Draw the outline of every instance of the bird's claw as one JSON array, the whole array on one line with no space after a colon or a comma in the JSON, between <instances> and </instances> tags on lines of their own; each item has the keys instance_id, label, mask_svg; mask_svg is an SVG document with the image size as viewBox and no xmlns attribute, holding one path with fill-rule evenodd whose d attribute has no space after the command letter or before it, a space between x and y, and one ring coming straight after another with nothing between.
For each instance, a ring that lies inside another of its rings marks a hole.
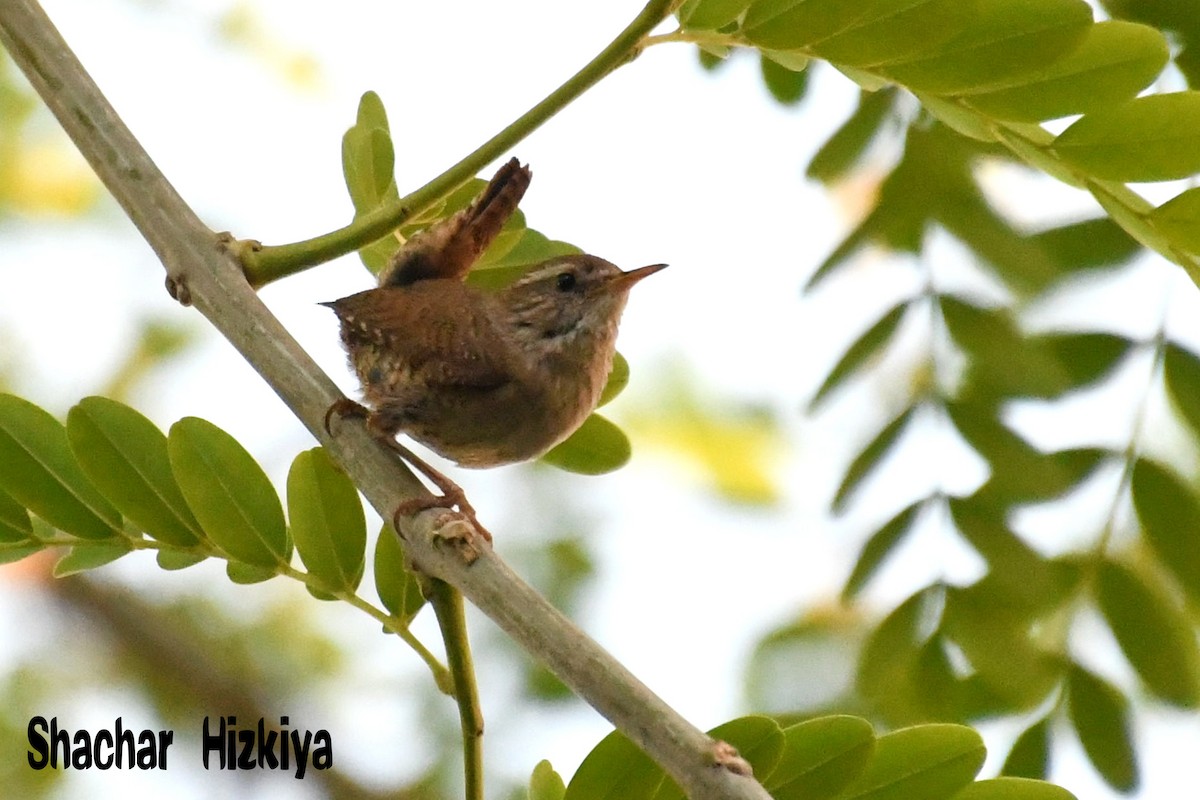
<instances>
[{"instance_id":1,"label":"bird's claw","mask_svg":"<svg viewBox=\"0 0 1200 800\"><path fill-rule=\"evenodd\" d=\"M347 397L343 396L333 403L327 410L324 417L324 426L326 433L332 436L331 425L331 419L336 414L340 420L348 417L361 418L366 418L369 412L365 406Z\"/></svg>"}]
</instances>

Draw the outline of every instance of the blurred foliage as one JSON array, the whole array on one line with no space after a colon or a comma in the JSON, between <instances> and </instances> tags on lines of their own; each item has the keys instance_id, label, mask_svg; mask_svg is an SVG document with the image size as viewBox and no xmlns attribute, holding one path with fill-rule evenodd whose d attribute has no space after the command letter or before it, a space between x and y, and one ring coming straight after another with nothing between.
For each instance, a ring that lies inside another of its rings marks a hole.
<instances>
[{"instance_id":1,"label":"blurred foliage","mask_svg":"<svg viewBox=\"0 0 1200 800\"><path fill-rule=\"evenodd\" d=\"M1144 252L1135 237L1173 258L1194 245L1198 204L1188 192L1154 212L1128 198L1105 208L1111 215L1031 229L1011 220L991 202L988 178L998 164L1021 171L1034 166L1074 183L1082 170L1113 180L1158 180L1192 174L1200 164L1165 152L1174 129L1200 111L1193 94L1163 95L1107 109L1147 85L1168 58L1160 33L1128 22L1089 24L1082 3L960 5L961 18L945 4L874 3L850 26L837 3L691 1L679 11L684 31L695 30L708 67L742 44L827 58L860 84L858 107L809 161L808 176L833 187L879 170L879 150L896 152L865 215L808 279L808 293L829 282L857 280L849 265L880 250L915 255L918 291L894 299L847 343L810 402L813 414L837 405L850 378L870 379L883 354L901 346L900 328L922 330L924 353L910 353L908 380L887 379L908 396L845 465L831 505L836 513L877 505L871 495L941 438L954 437L988 463L984 481L963 493L947 465L926 494L906 498L869 531L842 594L847 603L870 592L875 577L917 526L951 530L983 559L983 577L921 585L879 621L857 614L806 613L761 640L747 677L754 704L791 720L829 709L852 709L895 726L937 719L964 723L1043 710L1007 755L1005 774L1045 778L1057 740L1072 729L1098 772L1118 792L1137 788L1139 771L1132 712L1148 697L1190 710L1200 706L1200 661L1193 608L1200 591L1200 485L1144 452L1151 395L1170 396L1182 422L1200 439L1200 359L1163 327L1149 337L1133 337L1099 314L1083 325L1032 332L1024 322L1026 310L1053 297L1061 306L1092 275L1113 282L1136 279L1124 268ZM1126 441L1115 444L1106 419L1082 420L1079 445L1048 453L1011 424L1014 406L1054 409L1064 400L1105 389L1135 363L1152 364L1143 393L1126 415L1136 421ZM1121 476L1086 544L1053 556L1053 531L1015 531L1016 512L1062 504L1100 471L1115 469ZM1141 685L1134 690L1077 663L1071 633L1094 611L1104 620ZM1184 44L1176 63L1188 78L1200 16L1152 2L1107 2L1114 16L1168 30ZM1050 159L1013 145L1014 120L1044 120L1075 111L1092 111L1058 138ZM973 258L939 271L929 245L947 233ZM921 18L923 40L904 43L883 21L885 10ZM1005 29L1022 30L1022 44L980 58ZM919 110L873 75L909 86L925 106ZM1155 220L1153 232L1116 208L1125 202ZM855 673L845 685L812 676ZM1137 520L1120 515L1132 504Z\"/></svg>"},{"instance_id":2,"label":"blurred foliage","mask_svg":"<svg viewBox=\"0 0 1200 800\"><path fill-rule=\"evenodd\" d=\"M45 121L46 112L29 86L13 66L6 52L0 48L0 213L18 213L26 215L72 216L82 213L93 207L100 195L98 182L82 157L57 127L32 124Z\"/></svg>"},{"instance_id":3,"label":"blurred foliage","mask_svg":"<svg viewBox=\"0 0 1200 800\"><path fill-rule=\"evenodd\" d=\"M100 393L107 397L120 400L127 400L135 394L141 383L168 362L185 353L196 341L198 330L175 319L153 318L141 320L134 343L123 360L109 377Z\"/></svg>"},{"instance_id":4,"label":"blurred foliage","mask_svg":"<svg viewBox=\"0 0 1200 800\"><path fill-rule=\"evenodd\" d=\"M704 488L727 501L740 504L763 506L778 503L782 493L777 483L778 467L784 455L784 442L779 421L771 410L721 399L710 388L701 386L682 364L670 363L659 368L639 382L637 395L623 405L622 418L641 445L668 456L687 472L692 473Z\"/></svg>"},{"instance_id":5,"label":"blurred foliage","mask_svg":"<svg viewBox=\"0 0 1200 800\"><path fill-rule=\"evenodd\" d=\"M315 56L301 50L274 35L261 18L253 3L236 2L227 9L217 22L217 33L231 44L244 50L259 60L288 85L300 90L311 91L321 88L321 67Z\"/></svg>"}]
</instances>

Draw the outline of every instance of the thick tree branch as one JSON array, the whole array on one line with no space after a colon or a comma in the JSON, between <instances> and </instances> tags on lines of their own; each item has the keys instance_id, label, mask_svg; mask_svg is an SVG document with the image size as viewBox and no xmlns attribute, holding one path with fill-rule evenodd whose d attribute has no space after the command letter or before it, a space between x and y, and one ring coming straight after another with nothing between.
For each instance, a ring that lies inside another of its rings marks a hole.
<instances>
[{"instance_id":1,"label":"thick tree branch","mask_svg":"<svg viewBox=\"0 0 1200 800\"><path fill-rule=\"evenodd\" d=\"M358 424L344 424L333 439L322 429L325 410L341 396L336 387L262 303L243 277L241 266L179 196L124 125L34 0L5 0L0 5L0 40L167 268L167 287L179 301L194 304L249 362L338 461L385 519L401 502L426 490ZM406 533L409 553L419 569L454 586L657 761L694 800L764 800L769 797L757 782L716 766L713 741L681 717L525 583L487 547L471 564L439 541L433 526L442 515L435 510L422 513Z\"/></svg>"}]
</instances>

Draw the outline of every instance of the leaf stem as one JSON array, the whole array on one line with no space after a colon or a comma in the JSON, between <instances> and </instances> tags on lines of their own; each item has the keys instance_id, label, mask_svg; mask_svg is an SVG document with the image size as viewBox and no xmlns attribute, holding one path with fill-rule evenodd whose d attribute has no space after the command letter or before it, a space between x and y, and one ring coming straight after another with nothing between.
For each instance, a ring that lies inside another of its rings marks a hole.
<instances>
[{"instance_id":1,"label":"leaf stem","mask_svg":"<svg viewBox=\"0 0 1200 800\"><path fill-rule=\"evenodd\" d=\"M509 149L618 67L636 58L644 47L644 39L671 11L678 0L650 0L634 20L585 66L542 100L457 163L425 185L390 205L381 207L356 219L347 226L323 235L291 244L270 246L241 242L238 251L247 280L255 288L356 250L389 234L409 218L423 212L474 176L488 164L507 153Z\"/></svg>"},{"instance_id":2,"label":"leaf stem","mask_svg":"<svg viewBox=\"0 0 1200 800\"><path fill-rule=\"evenodd\" d=\"M335 590L327 586L317 576L297 569L288 564L279 569L279 574L292 578L316 589L332 595L374 618L388 631L395 634L413 649L422 660L427 664L440 691L449 695L453 694L454 681L450 672L420 640L416 638L402 621L371 604L353 592Z\"/></svg>"},{"instance_id":3,"label":"leaf stem","mask_svg":"<svg viewBox=\"0 0 1200 800\"><path fill-rule=\"evenodd\" d=\"M446 650L447 663L454 682L454 694L459 709L464 761L466 800L484 800L482 742L484 723L469 640L466 631L465 605L461 594L444 581L432 578L429 582L429 600L435 611Z\"/></svg>"}]
</instances>

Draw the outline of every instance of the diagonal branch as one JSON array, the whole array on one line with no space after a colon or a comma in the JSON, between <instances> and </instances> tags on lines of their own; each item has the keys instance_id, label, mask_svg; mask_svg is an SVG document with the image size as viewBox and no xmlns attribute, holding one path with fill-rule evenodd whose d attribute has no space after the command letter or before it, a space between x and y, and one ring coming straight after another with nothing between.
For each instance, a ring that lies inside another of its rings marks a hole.
<instances>
[{"instance_id":1,"label":"diagonal branch","mask_svg":"<svg viewBox=\"0 0 1200 800\"><path fill-rule=\"evenodd\" d=\"M249 362L346 471L385 520L400 503L425 491L418 481L358 424L342 426L334 439L322 428L324 411L341 396L336 387L263 304L243 277L241 266L171 186L113 110L35 0L5 0L0 6L0 40L164 264L169 292L184 304L194 304ZM436 509L419 515L406 533L408 551L420 570L457 588L496 623L657 761L694 800L764 800L769 796L759 784L728 769L714 768L719 759L713 740L691 725L517 576L490 548L469 564L449 548L437 546L435 523L441 516Z\"/></svg>"}]
</instances>

